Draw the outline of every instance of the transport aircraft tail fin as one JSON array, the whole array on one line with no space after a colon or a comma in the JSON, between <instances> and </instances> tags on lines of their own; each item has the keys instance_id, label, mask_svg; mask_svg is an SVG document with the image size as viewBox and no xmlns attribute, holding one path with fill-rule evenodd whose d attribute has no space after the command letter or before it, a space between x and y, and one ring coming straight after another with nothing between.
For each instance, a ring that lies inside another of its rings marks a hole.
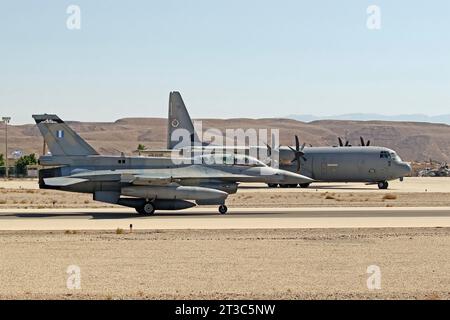
<instances>
[{"instance_id":1,"label":"transport aircraft tail fin","mask_svg":"<svg viewBox=\"0 0 450 320\"><path fill-rule=\"evenodd\" d=\"M200 141L196 132L195 131L193 123L187 110L180 93L175 91L170 93L169 102L168 125L167 148L172 149L177 146L178 147L185 147L185 145L180 145L180 141L176 140L174 142L171 138L179 135L173 135L174 131L178 129L183 129L188 131L190 135L190 145L200 144Z\"/></svg>"},{"instance_id":2,"label":"transport aircraft tail fin","mask_svg":"<svg viewBox=\"0 0 450 320\"><path fill-rule=\"evenodd\" d=\"M45 114L39 115L32 115L52 155L59 156L77 156L98 155L94 148L92 147L76 133L62 120L57 115Z\"/></svg>"}]
</instances>

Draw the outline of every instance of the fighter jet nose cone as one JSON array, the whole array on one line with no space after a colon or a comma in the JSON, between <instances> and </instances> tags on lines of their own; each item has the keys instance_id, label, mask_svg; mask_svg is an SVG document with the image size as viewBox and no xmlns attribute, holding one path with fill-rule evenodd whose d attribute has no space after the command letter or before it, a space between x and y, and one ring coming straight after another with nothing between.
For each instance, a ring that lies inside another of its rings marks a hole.
<instances>
[{"instance_id":1,"label":"fighter jet nose cone","mask_svg":"<svg viewBox=\"0 0 450 320\"><path fill-rule=\"evenodd\" d=\"M312 179L306 176L301 175L297 175L304 181L301 183L310 183L314 181L314 179Z\"/></svg>"},{"instance_id":2,"label":"fighter jet nose cone","mask_svg":"<svg viewBox=\"0 0 450 320\"><path fill-rule=\"evenodd\" d=\"M282 183L285 184L299 184L310 183L314 180L310 178L299 174L282 170L279 170L279 175L282 176Z\"/></svg>"}]
</instances>

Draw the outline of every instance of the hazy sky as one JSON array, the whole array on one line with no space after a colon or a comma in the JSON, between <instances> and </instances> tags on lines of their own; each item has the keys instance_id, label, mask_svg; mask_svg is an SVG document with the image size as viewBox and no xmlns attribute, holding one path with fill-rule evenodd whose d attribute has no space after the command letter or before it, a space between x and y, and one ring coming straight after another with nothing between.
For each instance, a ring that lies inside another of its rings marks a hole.
<instances>
[{"instance_id":1,"label":"hazy sky","mask_svg":"<svg viewBox=\"0 0 450 320\"><path fill-rule=\"evenodd\" d=\"M56 113L66 120L110 121L123 117L166 117L169 91L180 90L193 117L278 117L290 114L311 114L322 115L359 112L391 114L406 113L426 113L432 115L450 112L450 1L365 1L359 0L299 1L232 0L126 1L97 0L61 1L10 1L0 0L0 115L11 115L14 123L30 123L32 113ZM66 27L67 7L73 3L81 8L81 30L70 30ZM375 4L381 8L381 30L369 30L366 25L368 6Z\"/></svg>"}]
</instances>

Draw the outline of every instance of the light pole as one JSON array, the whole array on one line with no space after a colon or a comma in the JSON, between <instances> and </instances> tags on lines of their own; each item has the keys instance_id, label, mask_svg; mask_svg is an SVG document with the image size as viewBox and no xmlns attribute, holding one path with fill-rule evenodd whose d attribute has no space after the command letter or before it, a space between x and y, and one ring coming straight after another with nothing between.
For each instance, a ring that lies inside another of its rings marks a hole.
<instances>
[{"instance_id":1,"label":"light pole","mask_svg":"<svg viewBox=\"0 0 450 320\"><path fill-rule=\"evenodd\" d=\"M2 120L5 124L5 176L7 180L9 178L8 165L8 130L7 132L8 123L10 122L11 118L12 117L2 117Z\"/></svg>"}]
</instances>

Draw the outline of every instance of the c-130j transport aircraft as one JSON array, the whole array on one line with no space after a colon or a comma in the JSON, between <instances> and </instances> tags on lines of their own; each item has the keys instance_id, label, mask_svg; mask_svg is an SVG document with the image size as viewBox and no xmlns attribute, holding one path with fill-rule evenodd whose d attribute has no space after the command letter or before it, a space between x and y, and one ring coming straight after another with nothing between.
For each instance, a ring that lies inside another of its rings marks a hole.
<instances>
[{"instance_id":1,"label":"c-130j transport aircraft","mask_svg":"<svg viewBox=\"0 0 450 320\"><path fill-rule=\"evenodd\" d=\"M244 154L254 154L259 156L259 160L266 162L261 156L274 152L278 152L279 161L278 165L280 169L298 173L311 178L316 181L329 182L361 182L369 184L377 184L380 189L387 189L389 180L401 179L411 173L411 166L402 160L395 151L384 147L370 146L366 145L356 146L326 147L310 147L300 146L299 139L295 136L295 146L247 146ZM168 149L179 148L183 150L187 148L214 149L218 150L218 146L206 145L200 140L194 129L193 123L179 92L171 92L169 99L168 132L168 140L167 145ZM184 141L171 140L176 129L186 129L191 135L191 141L187 141L183 146ZM297 184L269 183L269 187L295 187L299 186L305 188L309 186L310 182ZM233 152L236 148L223 147L222 152Z\"/></svg>"},{"instance_id":2,"label":"c-130j transport aircraft","mask_svg":"<svg viewBox=\"0 0 450 320\"><path fill-rule=\"evenodd\" d=\"M237 192L238 182L287 183L311 183L311 179L292 172L271 168L258 160L244 155L239 156L222 154L202 155L195 159L190 159L163 157L156 158L99 155L95 150L56 115L32 115L52 155L44 155L39 158L39 165L50 167L39 170L39 187L45 189L55 189L72 192L92 193L94 200L131 207L141 214L150 215L157 210L178 210L200 205L219 205L219 212L223 214L227 212L225 201L229 194Z\"/></svg>"}]
</instances>

